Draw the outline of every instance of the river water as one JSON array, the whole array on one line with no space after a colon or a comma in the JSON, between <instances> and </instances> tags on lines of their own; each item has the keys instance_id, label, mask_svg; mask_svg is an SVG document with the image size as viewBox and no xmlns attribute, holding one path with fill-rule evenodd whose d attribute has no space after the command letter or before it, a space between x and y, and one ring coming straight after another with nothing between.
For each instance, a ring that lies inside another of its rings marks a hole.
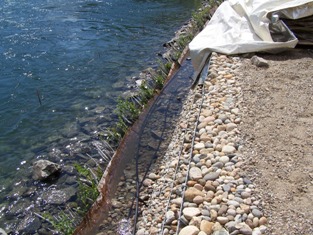
<instances>
[{"instance_id":1,"label":"river water","mask_svg":"<svg viewBox=\"0 0 313 235\"><path fill-rule=\"evenodd\" d=\"M118 96L126 89L125 85L144 68L156 66L157 54L163 52L162 44L171 39L175 32L191 15L192 10L200 6L200 0L67 0L0 0L0 167L0 228L5 219L3 205L17 202L20 198L14 191L24 178L31 178L30 170L32 162L36 159L59 154L58 161L63 162L62 153L67 152L71 155L78 143L91 141L93 135L101 129L107 128L114 117L112 113Z\"/></svg>"}]
</instances>

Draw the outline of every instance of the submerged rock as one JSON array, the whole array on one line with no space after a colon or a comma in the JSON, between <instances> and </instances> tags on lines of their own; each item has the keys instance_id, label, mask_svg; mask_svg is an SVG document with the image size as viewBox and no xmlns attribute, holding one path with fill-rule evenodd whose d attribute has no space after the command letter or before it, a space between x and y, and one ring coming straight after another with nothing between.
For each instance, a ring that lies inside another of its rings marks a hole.
<instances>
[{"instance_id":1,"label":"submerged rock","mask_svg":"<svg viewBox=\"0 0 313 235\"><path fill-rule=\"evenodd\" d=\"M59 205L64 204L70 200L73 196L75 196L76 191L75 188L71 187L66 188L61 190L50 190L43 193L42 198L46 204L50 204Z\"/></svg>"},{"instance_id":2,"label":"submerged rock","mask_svg":"<svg viewBox=\"0 0 313 235\"><path fill-rule=\"evenodd\" d=\"M17 227L17 231L19 231L23 234L32 234L36 231L41 227L41 223L39 219L39 218L36 217L32 215L28 215L23 219L21 220Z\"/></svg>"},{"instance_id":3,"label":"submerged rock","mask_svg":"<svg viewBox=\"0 0 313 235\"><path fill-rule=\"evenodd\" d=\"M33 179L36 180L40 180L42 181L49 180L59 174L61 170L61 167L57 164L47 160L37 160L33 165Z\"/></svg>"},{"instance_id":4,"label":"submerged rock","mask_svg":"<svg viewBox=\"0 0 313 235\"><path fill-rule=\"evenodd\" d=\"M7 235L7 234L1 227L0 230L0 235Z\"/></svg>"}]
</instances>

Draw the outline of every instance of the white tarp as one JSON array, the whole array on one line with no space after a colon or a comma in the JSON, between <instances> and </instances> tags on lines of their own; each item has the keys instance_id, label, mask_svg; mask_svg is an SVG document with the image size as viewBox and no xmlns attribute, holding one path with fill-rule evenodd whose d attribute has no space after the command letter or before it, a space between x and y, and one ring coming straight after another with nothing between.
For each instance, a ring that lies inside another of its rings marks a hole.
<instances>
[{"instance_id":1,"label":"white tarp","mask_svg":"<svg viewBox=\"0 0 313 235\"><path fill-rule=\"evenodd\" d=\"M189 45L192 60L196 73L199 74L209 54L213 51L225 54L236 54L263 51L272 51L295 47L298 41L294 35L279 18L297 19L313 15L313 0L229 0L222 3L216 11L209 23L206 26L192 41Z\"/></svg>"}]
</instances>

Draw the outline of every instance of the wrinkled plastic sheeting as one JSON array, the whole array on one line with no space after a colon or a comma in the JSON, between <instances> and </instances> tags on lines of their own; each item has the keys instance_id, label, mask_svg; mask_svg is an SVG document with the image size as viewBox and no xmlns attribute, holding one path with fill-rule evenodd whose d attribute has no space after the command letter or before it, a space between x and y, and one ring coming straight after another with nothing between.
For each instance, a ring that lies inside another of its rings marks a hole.
<instances>
[{"instance_id":1,"label":"wrinkled plastic sheeting","mask_svg":"<svg viewBox=\"0 0 313 235\"><path fill-rule=\"evenodd\" d=\"M199 74L206 61L209 54L213 51L229 55L262 51L268 51L273 52L295 47L298 41L292 32L288 28L281 19L283 18L292 19L298 19L313 15L313 0L230 0L222 3L216 11L210 21L206 26L192 41L189 45L192 61L196 74Z\"/></svg>"}]
</instances>

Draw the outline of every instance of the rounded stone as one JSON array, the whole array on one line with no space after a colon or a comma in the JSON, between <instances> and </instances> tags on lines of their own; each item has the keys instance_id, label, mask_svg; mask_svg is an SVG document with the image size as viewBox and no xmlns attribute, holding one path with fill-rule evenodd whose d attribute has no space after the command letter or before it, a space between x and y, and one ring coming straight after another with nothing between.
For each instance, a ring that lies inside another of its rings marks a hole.
<instances>
[{"instance_id":1,"label":"rounded stone","mask_svg":"<svg viewBox=\"0 0 313 235\"><path fill-rule=\"evenodd\" d=\"M245 191L241 193L241 197L244 199L248 198L252 195L250 194L252 193L248 192Z\"/></svg>"},{"instance_id":2,"label":"rounded stone","mask_svg":"<svg viewBox=\"0 0 313 235\"><path fill-rule=\"evenodd\" d=\"M224 147L223 145L222 151L223 153L228 154L234 153L236 151L235 147L229 145L225 145Z\"/></svg>"},{"instance_id":3,"label":"rounded stone","mask_svg":"<svg viewBox=\"0 0 313 235\"><path fill-rule=\"evenodd\" d=\"M230 132L231 131L235 129L236 127L237 129L237 125L234 123L228 123L226 126L226 131Z\"/></svg>"},{"instance_id":4,"label":"rounded stone","mask_svg":"<svg viewBox=\"0 0 313 235\"><path fill-rule=\"evenodd\" d=\"M226 224L229 220L227 217L218 216L217 219L218 222L222 225Z\"/></svg>"},{"instance_id":5,"label":"rounded stone","mask_svg":"<svg viewBox=\"0 0 313 235\"><path fill-rule=\"evenodd\" d=\"M220 156L219 162L226 164L228 161L229 163L229 157L227 156L222 156L221 158Z\"/></svg>"},{"instance_id":6,"label":"rounded stone","mask_svg":"<svg viewBox=\"0 0 313 235\"><path fill-rule=\"evenodd\" d=\"M166 211L165 220L165 224L167 224L167 225L172 223L175 219L175 213L172 211L168 211L167 213Z\"/></svg>"},{"instance_id":7,"label":"rounded stone","mask_svg":"<svg viewBox=\"0 0 313 235\"><path fill-rule=\"evenodd\" d=\"M184 215L186 219L191 220L192 218L193 217L199 215L201 212L199 208L196 208L191 207L183 209L183 215Z\"/></svg>"},{"instance_id":8,"label":"rounded stone","mask_svg":"<svg viewBox=\"0 0 313 235\"><path fill-rule=\"evenodd\" d=\"M185 191L185 200L189 202L193 202L193 200L196 196L200 196L204 197L205 196L204 193L197 189L193 187L189 188Z\"/></svg>"},{"instance_id":9,"label":"rounded stone","mask_svg":"<svg viewBox=\"0 0 313 235\"><path fill-rule=\"evenodd\" d=\"M202 174L201 169L200 169L197 167L191 167L190 171L189 172L189 176L191 180L197 180L202 178Z\"/></svg>"},{"instance_id":10,"label":"rounded stone","mask_svg":"<svg viewBox=\"0 0 313 235\"><path fill-rule=\"evenodd\" d=\"M260 210L256 209L253 209L252 212L253 216L260 218L264 215L263 214Z\"/></svg>"},{"instance_id":11,"label":"rounded stone","mask_svg":"<svg viewBox=\"0 0 313 235\"><path fill-rule=\"evenodd\" d=\"M259 220L259 224L260 226L263 225L267 224L267 218L265 217L261 217Z\"/></svg>"},{"instance_id":12,"label":"rounded stone","mask_svg":"<svg viewBox=\"0 0 313 235\"><path fill-rule=\"evenodd\" d=\"M204 180L208 181L209 180L213 181L217 179L219 177L220 173L218 172L211 172L209 173L204 176Z\"/></svg>"},{"instance_id":13,"label":"rounded stone","mask_svg":"<svg viewBox=\"0 0 313 235\"><path fill-rule=\"evenodd\" d=\"M190 225L185 227L179 232L179 235L198 235L199 231L199 230L196 226Z\"/></svg>"},{"instance_id":14,"label":"rounded stone","mask_svg":"<svg viewBox=\"0 0 313 235\"><path fill-rule=\"evenodd\" d=\"M213 222L205 221L207 220L202 220L200 226L200 230L206 233L207 234L212 234L213 230L214 223Z\"/></svg>"},{"instance_id":15,"label":"rounded stone","mask_svg":"<svg viewBox=\"0 0 313 235\"><path fill-rule=\"evenodd\" d=\"M196 150L200 150L204 148L205 148L205 144L203 143L197 143L196 145L195 143L194 149Z\"/></svg>"},{"instance_id":16,"label":"rounded stone","mask_svg":"<svg viewBox=\"0 0 313 235\"><path fill-rule=\"evenodd\" d=\"M203 203L204 200L203 197L199 196L196 196L193 200L194 203L199 204Z\"/></svg>"}]
</instances>

